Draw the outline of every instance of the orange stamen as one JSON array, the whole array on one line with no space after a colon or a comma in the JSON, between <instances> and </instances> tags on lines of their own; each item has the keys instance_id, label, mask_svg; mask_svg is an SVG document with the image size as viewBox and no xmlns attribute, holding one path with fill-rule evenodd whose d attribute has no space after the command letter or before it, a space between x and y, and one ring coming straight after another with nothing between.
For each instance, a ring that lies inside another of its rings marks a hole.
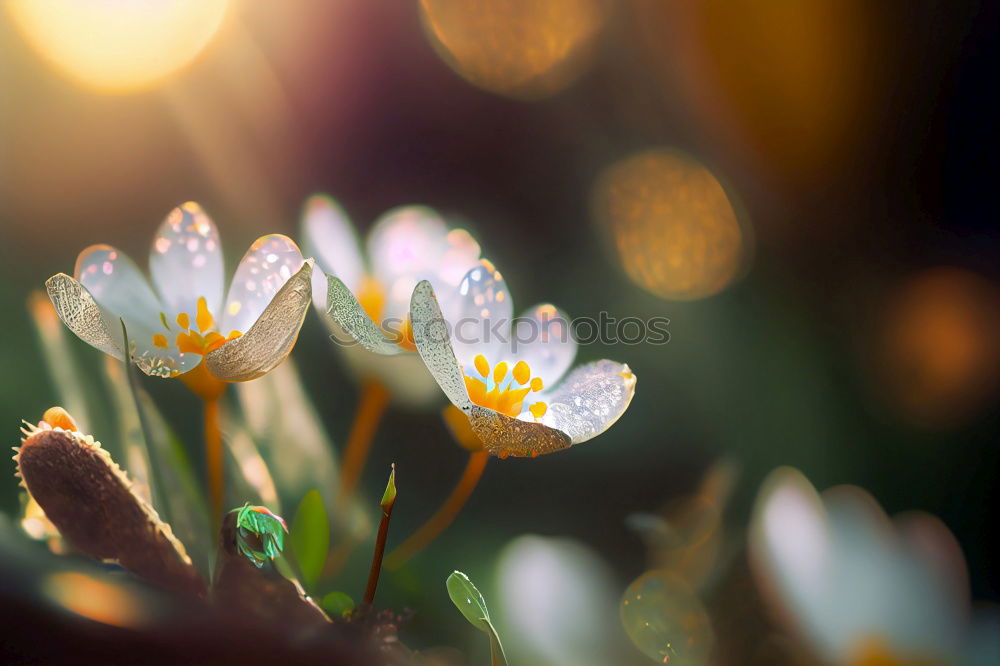
<instances>
[{"instance_id":1,"label":"orange stamen","mask_svg":"<svg viewBox=\"0 0 1000 666\"><path fill-rule=\"evenodd\" d=\"M531 378L531 367L524 361L518 361L510 372L511 381L507 381L508 375L508 363L501 361L492 368L492 389L488 389L491 368L485 356L481 354L474 357L473 361L476 371L483 379L465 376L466 389L472 402L480 406L489 408L514 418L521 413L524 400L529 393L540 391L544 385L539 377ZM537 418L546 411L545 403L537 402L533 406L542 411L538 415L533 408L531 413Z\"/></svg>"}]
</instances>

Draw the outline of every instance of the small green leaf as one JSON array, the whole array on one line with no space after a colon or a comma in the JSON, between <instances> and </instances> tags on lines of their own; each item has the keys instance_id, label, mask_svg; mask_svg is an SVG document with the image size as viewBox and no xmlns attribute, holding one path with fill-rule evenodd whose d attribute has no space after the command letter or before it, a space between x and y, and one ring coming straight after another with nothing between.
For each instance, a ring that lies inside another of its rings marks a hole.
<instances>
[{"instance_id":1,"label":"small green leaf","mask_svg":"<svg viewBox=\"0 0 1000 666\"><path fill-rule=\"evenodd\" d=\"M355 603L351 597L342 592L334 591L324 596L320 605L331 617L347 617L355 608Z\"/></svg>"},{"instance_id":2,"label":"small green leaf","mask_svg":"<svg viewBox=\"0 0 1000 666\"><path fill-rule=\"evenodd\" d=\"M482 631L488 632L490 619L484 598L469 578L463 572L455 571L447 578L446 585L451 600L471 624Z\"/></svg>"},{"instance_id":3,"label":"small green leaf","mask_svg":"<svg viewBox=\"0 0 1000 666\"><path fill-rule=\"evenodd\" d=\"M290 534L292 550L306 589L311 589L318 580L324 566L329 547L330 531L327 513L321 496L318 490L312 489L304 496L295 513L292 523Z\"/></svg>"},{"instance_id":4,"label":"small green leaf","mask_svg":"<svg viewBox=\"0 0 1000 666\"><path fill-rule=\"evenodd\" d=\"M259 569L265 561L273 560L280 555L283 549L287 527L283 519L262 506L255 506L248 503L241 508L236 510L237 546Z\"/></svg>"},{"instance_id":5,"label":"small green leaf","mask_svg":"<svg viewBox=\"0 0 1000 666\"><path fill-rule=\"evenodd\" d=\"M488 634L490 643L492 666L508 666L498 634L490 621L488 610L484 598L469 578L463 572L455 571L447 578L446 585L451 600L473 626Z\"/></svg>"}]
</instances>

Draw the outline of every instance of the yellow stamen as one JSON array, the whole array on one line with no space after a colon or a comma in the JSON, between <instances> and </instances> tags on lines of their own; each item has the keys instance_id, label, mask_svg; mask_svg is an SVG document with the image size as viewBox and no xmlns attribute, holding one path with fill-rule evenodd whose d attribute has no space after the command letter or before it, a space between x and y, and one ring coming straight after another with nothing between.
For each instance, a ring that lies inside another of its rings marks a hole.
<instances>
[{"instance_id":1,"label":"yellow stamen","mask_svg":"<svg viewBox=\"0 0 1000 666\"><path fill-rule=\"evenodd\" d=\"M537 402L528 407L533 416L537 419L542 418L547 411L547 407L546 403L542 402Z\"/></svg>"},{"instance_id":2,"label":"yellow stamen","mask_svg":"<svg viewBox=\"0 0 1000 666\"><path fill-rule=\"evenodd\" d=\"M481 353L474 358L474 364L476 369L484 378L488 376L489 371L490 367L485 357Z\"/></svg>"},{"instance_id":3,"label":"yellow stamen","mask_svg":"<svg viewBox=\"0 0 1000 666\"><path fill-rule=\"evenodd\" d=\"M169 346L166 336L162 334L154 334L152 341L154 346L165 349Z\"/></svg>"},{"instance_id":4,"label":"yellow stamen","mask_svg":"<svg viewBox=\"0 0 1000 666\"><path fill-rule=\"evenodd\" d=\"M188 314L182 312L177 315L176 320L179 327L187 331L190 327L190 319Z\"/></svg>"},{"instance_id":5,"label":"yellow stamen","mask_svg":"<svg viewBox=\"0 0 1000 666\"><path fill-rule=\"evenodd\" d=\"M541 390L543 384L540 378L531 378L531 367L524 361L518 361L510 372L511 376L508 382L508 363L501 361L494 366L492 372L492 388L487 387L491 377L489 361L481 354L474 357L473 362L476 372L485 379L465 376L466 389L472 402L480 406L485 407L515 418L521 413L525 399L530 392ZM540 415L533 411L537 419L545 410L544 403L535 403L535 405L542 405Z\"/></svg>"},{"instance_id":6,"label":"yellow stamen","mask_svg":"<svg viewBox=\"0 0 1000 666\"><path fill-rule=\"evenodd\" d=\"M199 297L197 303L196 322L199 332L203 333L213 328L214 326L214 319L207 307L207 300L203 297Z\"/></svg>"},{"instance_id":7,"label":"yellow stamen","mask_svg":"<svg viewBox=\"0 0 1000 666\"><path fill-rule=\"evenodd\" d=\"M243 333L238 330L232 330L227 337L228 340L233 340L242 337Z\"/></svg>"},{"instance_id":8,"label":"yellow stamen","mask_svg":"<svg viewBox=\"0 0 1000 666\"><path fill-rule=\"evenodd\" d=\"M515 365L512 372L514 378L519 384L524 385L528 383L530 379L530 368L526 362L522 361L518 361Z\"/></svg>"}]
</instances>

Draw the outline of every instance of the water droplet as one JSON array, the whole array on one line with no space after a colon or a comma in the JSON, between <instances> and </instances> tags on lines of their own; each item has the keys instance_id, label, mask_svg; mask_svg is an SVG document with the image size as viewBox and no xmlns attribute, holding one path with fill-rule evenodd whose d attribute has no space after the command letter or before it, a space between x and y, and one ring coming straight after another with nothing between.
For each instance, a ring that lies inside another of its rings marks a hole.
<instances>
[{"instance_id":1,"label":"water droplet","mask_svg":"<svg viewBox=\"0 0 1000 666\"><path fill-rule=\"evenodd\" d=\"M701 666L706 663L713 641L713 634L709 618L701 602L689 587L678 577L663 570L653 570L642 575L628 587L623 597L620 610L623 626L635 646L654 661L672 666Z\"/></svg>"}]
</instances>

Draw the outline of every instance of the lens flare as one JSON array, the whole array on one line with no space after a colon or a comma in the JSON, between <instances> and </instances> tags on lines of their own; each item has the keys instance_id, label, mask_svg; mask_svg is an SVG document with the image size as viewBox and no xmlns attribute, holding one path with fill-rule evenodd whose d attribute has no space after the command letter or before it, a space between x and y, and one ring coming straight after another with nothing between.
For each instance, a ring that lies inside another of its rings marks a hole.
<instances>
[{"instance_id":1,"label":"lens flare","mask_svg":"<svg viewBox=\"0 0 1000 666\"><path fill-rule=\"evenodd\" d=\"M25 38L38 53L64 73L88 87L107 92L127 92L149 87L191 62L208 44L221 26L229 4L229 0L156 0L134 1L109 0L11 0L4 4L14 23Z\"/></svg>"},{"instance_id":2,"label":"lens flare","mask_svg":"<svg viewBox=\"0 0 1000 666\"><path fill-rule=\"evenodd\" d=\"M623 597L620 608L621 619L627 634L638 649L658 663L680 666L699 666L706 663L714 640L714 635L709 618L700 600L679 577L663 570L654 570L642 575L629 586Z\"/></svg>"},{"instance_id":3,"label":"lens flare","mask_svg":"<svg viewBox=\"0 0 1000 666\"><path fill-rule=\"evenodd\" d=\"M595 217L612 235L625 271L636 284L667 300L693 300L708 297L722 290L737 277L747 262L747 238L729 198L716 177L704 166L678 153L654 148L629 157L609 167L598 180L593 193L593 209Z\"/></svg>"},{"instance_id":4,"label":"lens flare","mask_svg":"<svg viewBox=\"0 0 1000 666\"><path fill-rule=\"evenodd\" d=\"M590 63L595 39L604 21L603 5L599 0L442 0L422 0L421 7L424 24L430 40L442 59L460 75L481 88L514 98L538 99L566 89Z\"/></svg>"}]
</instances>

